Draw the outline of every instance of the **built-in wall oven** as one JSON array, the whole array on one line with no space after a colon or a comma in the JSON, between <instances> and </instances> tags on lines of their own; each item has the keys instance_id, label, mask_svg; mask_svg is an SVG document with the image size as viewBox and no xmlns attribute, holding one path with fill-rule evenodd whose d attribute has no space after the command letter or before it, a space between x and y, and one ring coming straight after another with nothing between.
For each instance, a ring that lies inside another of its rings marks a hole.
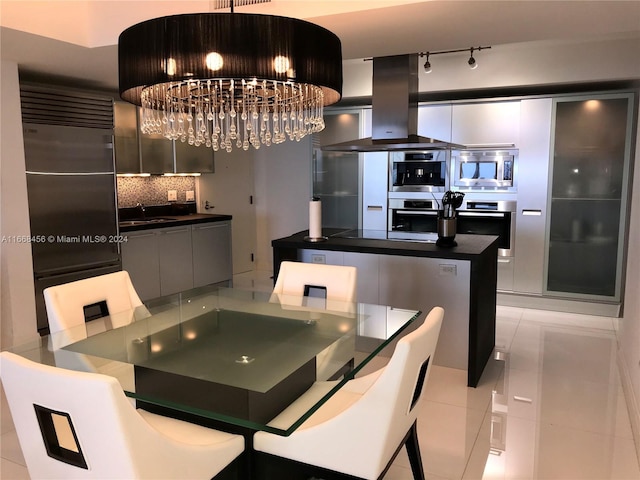
<instances>
[{"instance_id":1,"label":"built-in wall oven","mask_svg":"<svg viewBox=\"0 0 640 480\"><path fill-rule=\"evenodd\" d=\"M512 257L514 253L515 221L516 217L516 202L509 200L483 200L472 199L464 201L461 207L457 212L457 234L476 234L495 235L499 237L499 257ZM388 225L388 238L396 239L434 241L437 239L437 227L438 205L437 199L389 198Z\"/></svg>"},{"instance_id":2,"label":"built-in wall oven","mask_svg":"<svg viewBox=\"0 0 640 480\"><path fill-rule=\"evenodd\" d=\"M449 185L449 164L450 150L425 150L423 151L393 151L389 153L389 192L445 192Z\"/></svg>"}]
</instances>

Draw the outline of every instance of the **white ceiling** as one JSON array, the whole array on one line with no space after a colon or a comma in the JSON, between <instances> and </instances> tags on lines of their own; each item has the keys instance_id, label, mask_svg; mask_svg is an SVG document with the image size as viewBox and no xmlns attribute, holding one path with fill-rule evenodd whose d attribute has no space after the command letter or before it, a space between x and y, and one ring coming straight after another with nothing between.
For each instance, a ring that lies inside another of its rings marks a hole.
<instances>
[{"instance_id":1,"label":"white ceiling","mask_svg":"<svg viewBox=\"0 0 640 480\"><path fill-rule=\"evenodd\" d=\"M496 1L474 0L461 1L371 0L366 1L348 0L272 0L271 2L247 7L236 7L236 12L275 14L305 19L331 30L341 39L344 60L408 53L538 41L583 41L601 37L633 36L640 40L640 0L620 1ZM0 51L2 59L16 61L23 72L76 83L96 88L117 89L117 36L127 27L144 20L170 14L212 11L214 1L96 0L0 0Z\"/></svg>"}]
</instances>

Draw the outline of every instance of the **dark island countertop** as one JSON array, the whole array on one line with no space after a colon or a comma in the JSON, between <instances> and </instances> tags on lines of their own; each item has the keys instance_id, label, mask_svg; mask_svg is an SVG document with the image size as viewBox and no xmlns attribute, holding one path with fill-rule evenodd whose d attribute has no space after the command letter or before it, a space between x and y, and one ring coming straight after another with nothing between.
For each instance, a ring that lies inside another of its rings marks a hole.
<instances>
[{"instance_id":1,"label":"dark island countertop","mask_svg":"<svg viewBox=\"0 0 640 480\"><path fill-rule=\"evenodd\" d=\"M232 219L232 215L208 214L202 214L193 213L185 215L172 215L150 216L143 218L124 220L119 221L119 229L121 233L153 229L205 223L214 222L227 221Z\"/></svg>"},{"instance_id":2,"label":"dark island countertop","mask_svg":"<svg viewBox=\"0 0 640 480\"><path fill-rule=\"evenodd\" d=\"M390 239L386 238L386 232L361 230L333 229L324 228L323 233L328 239L324 241L314 242L304 241L304 237L309 235L307 230L296 233L290 236L273 240L271 245L275 248L286 248L328 250L408 256L442 258L462 260L472 260L494 249L497 251L497 236L456 234L455 240L458 246L450 247L444 247L438 246L433 242Z\"/></svg>"}]
</instances>

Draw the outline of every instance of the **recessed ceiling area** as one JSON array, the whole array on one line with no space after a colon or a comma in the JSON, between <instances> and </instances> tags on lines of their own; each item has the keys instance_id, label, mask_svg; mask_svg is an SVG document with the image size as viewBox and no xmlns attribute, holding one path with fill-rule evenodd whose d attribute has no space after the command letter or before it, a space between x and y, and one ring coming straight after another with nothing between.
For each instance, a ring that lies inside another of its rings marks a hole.
<instances>
[{"instance_id":1,"label":"recessed ceiling area","mask_svg":"<svg viewBox=\"0 0 640 480\"><path fill-rule=\"evenodd\" d=\"M629 36L640 38L640 1L395 1L379 0L357 1L272 0L271 2L236 8L236 12L283 15L307 20L329 29L341 39L344 60L427 51L467 48L473 45L498 45L540 41L583 41L595 38ZM0 58L17 62L22 72L27 75L57 78L96 88L117 90L117 39L120 32L129 26L144 20L172 14L214 11L212 1L75 1L65 0L31 1L1 0L0 5Z\"/></svg>"}]
</instances>

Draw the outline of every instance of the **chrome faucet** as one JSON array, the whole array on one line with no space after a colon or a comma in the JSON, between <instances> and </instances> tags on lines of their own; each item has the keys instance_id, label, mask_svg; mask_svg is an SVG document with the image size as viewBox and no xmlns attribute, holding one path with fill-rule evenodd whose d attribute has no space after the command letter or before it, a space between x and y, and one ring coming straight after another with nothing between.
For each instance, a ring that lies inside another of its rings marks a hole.
<instances>
[{"instance_id":1,"label":"chrome faucet","mask_svg":"<svg viewBox=\"0 0 640 480\"><path fill-rule=\"evenodd\" d=\"M144 204L143 204L139 202L136 204L136 208L139 210L140 214L140 216L144 219L146 210Z\"/></svg>"}]
</instances>

